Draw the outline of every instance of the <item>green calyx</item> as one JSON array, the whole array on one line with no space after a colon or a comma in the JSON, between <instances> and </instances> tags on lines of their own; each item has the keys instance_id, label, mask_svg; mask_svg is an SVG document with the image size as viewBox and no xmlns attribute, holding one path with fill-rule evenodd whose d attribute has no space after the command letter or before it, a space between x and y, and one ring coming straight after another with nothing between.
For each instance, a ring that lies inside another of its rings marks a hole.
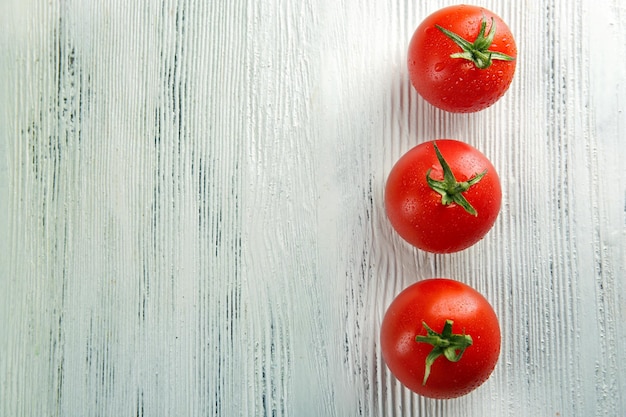
<instances>
[{"instance_id":1,"label":"green calyx","mask_svg":"<svg viewBox=\"0 0 626 417\"><path fill-rule=\"evenodd\" d=\"M491 25L489 33L485 36L487 21L484 15L480 27L480 31L475 41L471 43L457 34L438 25L434 25L443 33L457 44L462 50L462 52L451 54L450 58L459 58L466 59L474 63L477 68L481 69L485 69L491 66L493 60L513 61L515 58L500 52L489 50L496 33L496 26L495 19L491 17Z\"/></svg>"},{"instance_id":2,"label":"green calyx","mask_svg":"<svg viewBox=\"0 0 626 417\"><path fill-rule=\"evenodd\" d=\"M443 205L448 205L455 203L461 206L469 213L477 217L478 213L462 194L467 191L471 186L479 182L486 174L487 170L475 175L467 181L463 182L458 182L447 163L441 154L436 143L433 142L437 158L442 167L444 179L441 181L433 179L430 175L432 169L429 169L426 174L426 180L431 189L443 196L441 201Z\"/></svg>"},{"instance_id":3,"label":"green calyx","mask_svg":"<svg viewBox=\"0 0 626 417\"><path fill-rule=\"evenodd\" d=\"M472 345L473 341L471 335L461 334L453 334L452 331L453 320L446 320L443 330L440 334L431 329L425 322L422 323L427 332L427 336L417 335L415 339L417 343L427 343L433 346L432 350L426 358L426 363L425 372L423 380L423 385L425 385L430 374L432 364L442 355L451 362L458 362L467 348Z\"/></svg>"}]
</instances>

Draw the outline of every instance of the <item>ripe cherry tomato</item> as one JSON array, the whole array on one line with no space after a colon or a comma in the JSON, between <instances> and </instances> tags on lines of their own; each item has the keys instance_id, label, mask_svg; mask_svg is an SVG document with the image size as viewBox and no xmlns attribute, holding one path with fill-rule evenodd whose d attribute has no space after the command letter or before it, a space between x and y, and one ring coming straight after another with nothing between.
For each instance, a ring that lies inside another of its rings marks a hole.
<instances>
[{"instance_id":1,"label":"ripe cherry tomato","mask_svg":"<svg viewBox=\"0 0 626 417\"><path fill-rule=\"evenodd\" d=\"M475 389L488 379L496 365L500 352L501 334L496 314L487 300L479 293L468 285L449 279L435 278L420 281L408 287L397 296L389 306L382 322L380 338L383 359L394 376L409 389L421 395L433 398L452 398L464 395Z\"/></svg>"},{"instance_id":2,"label":"ripe cherry tomato","mask_svg":"<svg viewBox=\"0 0 626 417\"><path fill-rule=\"evenodd\" d=\"M468 144L456 140L442 139L420 144L410 150L398 160L392 169L387 180L385 194L385 209L390 222L399 235L411 244L425 251L436 253L450 253L468 248L483 238L492 227L498 215L501 204L501 190L499 178L494 167L482 153Z\"/></svg>"},{"instance_id":3,"label":"ripe cherry tomato","mask_svg":"<svg viewBox=\"0 0 626 417\"><path fill-rule=\"evenodd\" d=\"M414 87L423 98L434 106L450 112L475 112L489 107L504 95L511 83L515 71L517 50L513 35L502 19L487 9L468 5L457 5L444 8L428 16L417 28L410 42L407 59L410 79Z\"/></svg>"}]
</instances>

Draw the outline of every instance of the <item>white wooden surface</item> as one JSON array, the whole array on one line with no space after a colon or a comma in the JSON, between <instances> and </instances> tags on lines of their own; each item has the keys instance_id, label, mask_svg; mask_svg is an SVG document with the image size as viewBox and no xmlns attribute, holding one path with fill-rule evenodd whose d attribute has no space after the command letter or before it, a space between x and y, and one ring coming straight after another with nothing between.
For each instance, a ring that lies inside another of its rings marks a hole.
<instances>
[{"instance_id":1,"label":"white wooden surface","mask_svg":"<svg viewBox=\"0 0 626 417\"><path fill-rule=\"evenodd\" d=\"M0 375L0 416L626 416L626 114L626 3L620 0L475 1L503 16L516 35L519 50L518 71L508 94L493 107L473 115L448 115L425 104L410 87L405 66L406 47L414 29L426 15L453 2L406 0L170 0L156 1L2 0L0 54ZM379 326L386 306L403 287L430 276L456 277L488 296L501 320L503 342L500 361L490 380L473 394L451 401L426 400L410 393L392 378L382 362L378 342ZM495 227L485 240L463 253L438 257L412 249L393 233L383 212L383 188L387 173L400 155L418 142L447 136L467 141L489 155L503 180L503 208Z\"/></svg>"}]
</instances>

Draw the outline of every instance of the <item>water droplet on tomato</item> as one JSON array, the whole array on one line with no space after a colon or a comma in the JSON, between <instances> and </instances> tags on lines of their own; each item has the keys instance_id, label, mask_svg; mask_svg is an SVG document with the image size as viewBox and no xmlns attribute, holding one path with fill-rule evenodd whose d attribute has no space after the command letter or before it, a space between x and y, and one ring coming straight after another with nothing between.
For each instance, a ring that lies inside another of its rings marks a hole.
<instances>
[{"instance_id":1,"label":"water droplet on tomato","mask_svg":"<svg viewBox=\"0 0 626 417\"><path fill-rule=\"evenodd\" d=\"M427 26L424 30L424 34L428 36L432 36L434 34L438 32L438 28L437 30L436 27L432 26Z\"/></svg>"}]
</instances>

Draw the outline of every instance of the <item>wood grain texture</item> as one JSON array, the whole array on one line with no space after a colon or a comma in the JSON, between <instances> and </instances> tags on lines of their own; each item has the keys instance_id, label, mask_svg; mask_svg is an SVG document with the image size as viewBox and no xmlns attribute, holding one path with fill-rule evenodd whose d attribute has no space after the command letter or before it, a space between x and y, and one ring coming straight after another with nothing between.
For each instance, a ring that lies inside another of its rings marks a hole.
<instances>
[{"instance_id":1,"label":"wood grain texture","mask_svg":"<svg viewBox=\"0 0 626 417\"><path fill-rule=\"evenodd\" d=\"M626 9L620 1L477 2L501 15L516 35L519 51L517 75L508 93L494 107L472 115L447 114L426 104L409 85L405 49L415 27L427 15L451 1L234 0L230 1L172 0L132 2L5 0L1 4L0 86L0 261L0 416L7 416L621 416L626 414L626 178L625 173ZM478 391L457 400L433 401L410 393L390 375L381 358L378 337L383 311L397 293L415 281L434 276L448 276L470 284L487 296L498 314L503 332L502 354L493 376ZM393 232L384 214L382 187L395 160L417 143L445 136L464 140L481 149L493 162L503 182L503 208L493 231L475 247L453 255L431 255L411 248Z\"/></svg>"}]
</instances>

